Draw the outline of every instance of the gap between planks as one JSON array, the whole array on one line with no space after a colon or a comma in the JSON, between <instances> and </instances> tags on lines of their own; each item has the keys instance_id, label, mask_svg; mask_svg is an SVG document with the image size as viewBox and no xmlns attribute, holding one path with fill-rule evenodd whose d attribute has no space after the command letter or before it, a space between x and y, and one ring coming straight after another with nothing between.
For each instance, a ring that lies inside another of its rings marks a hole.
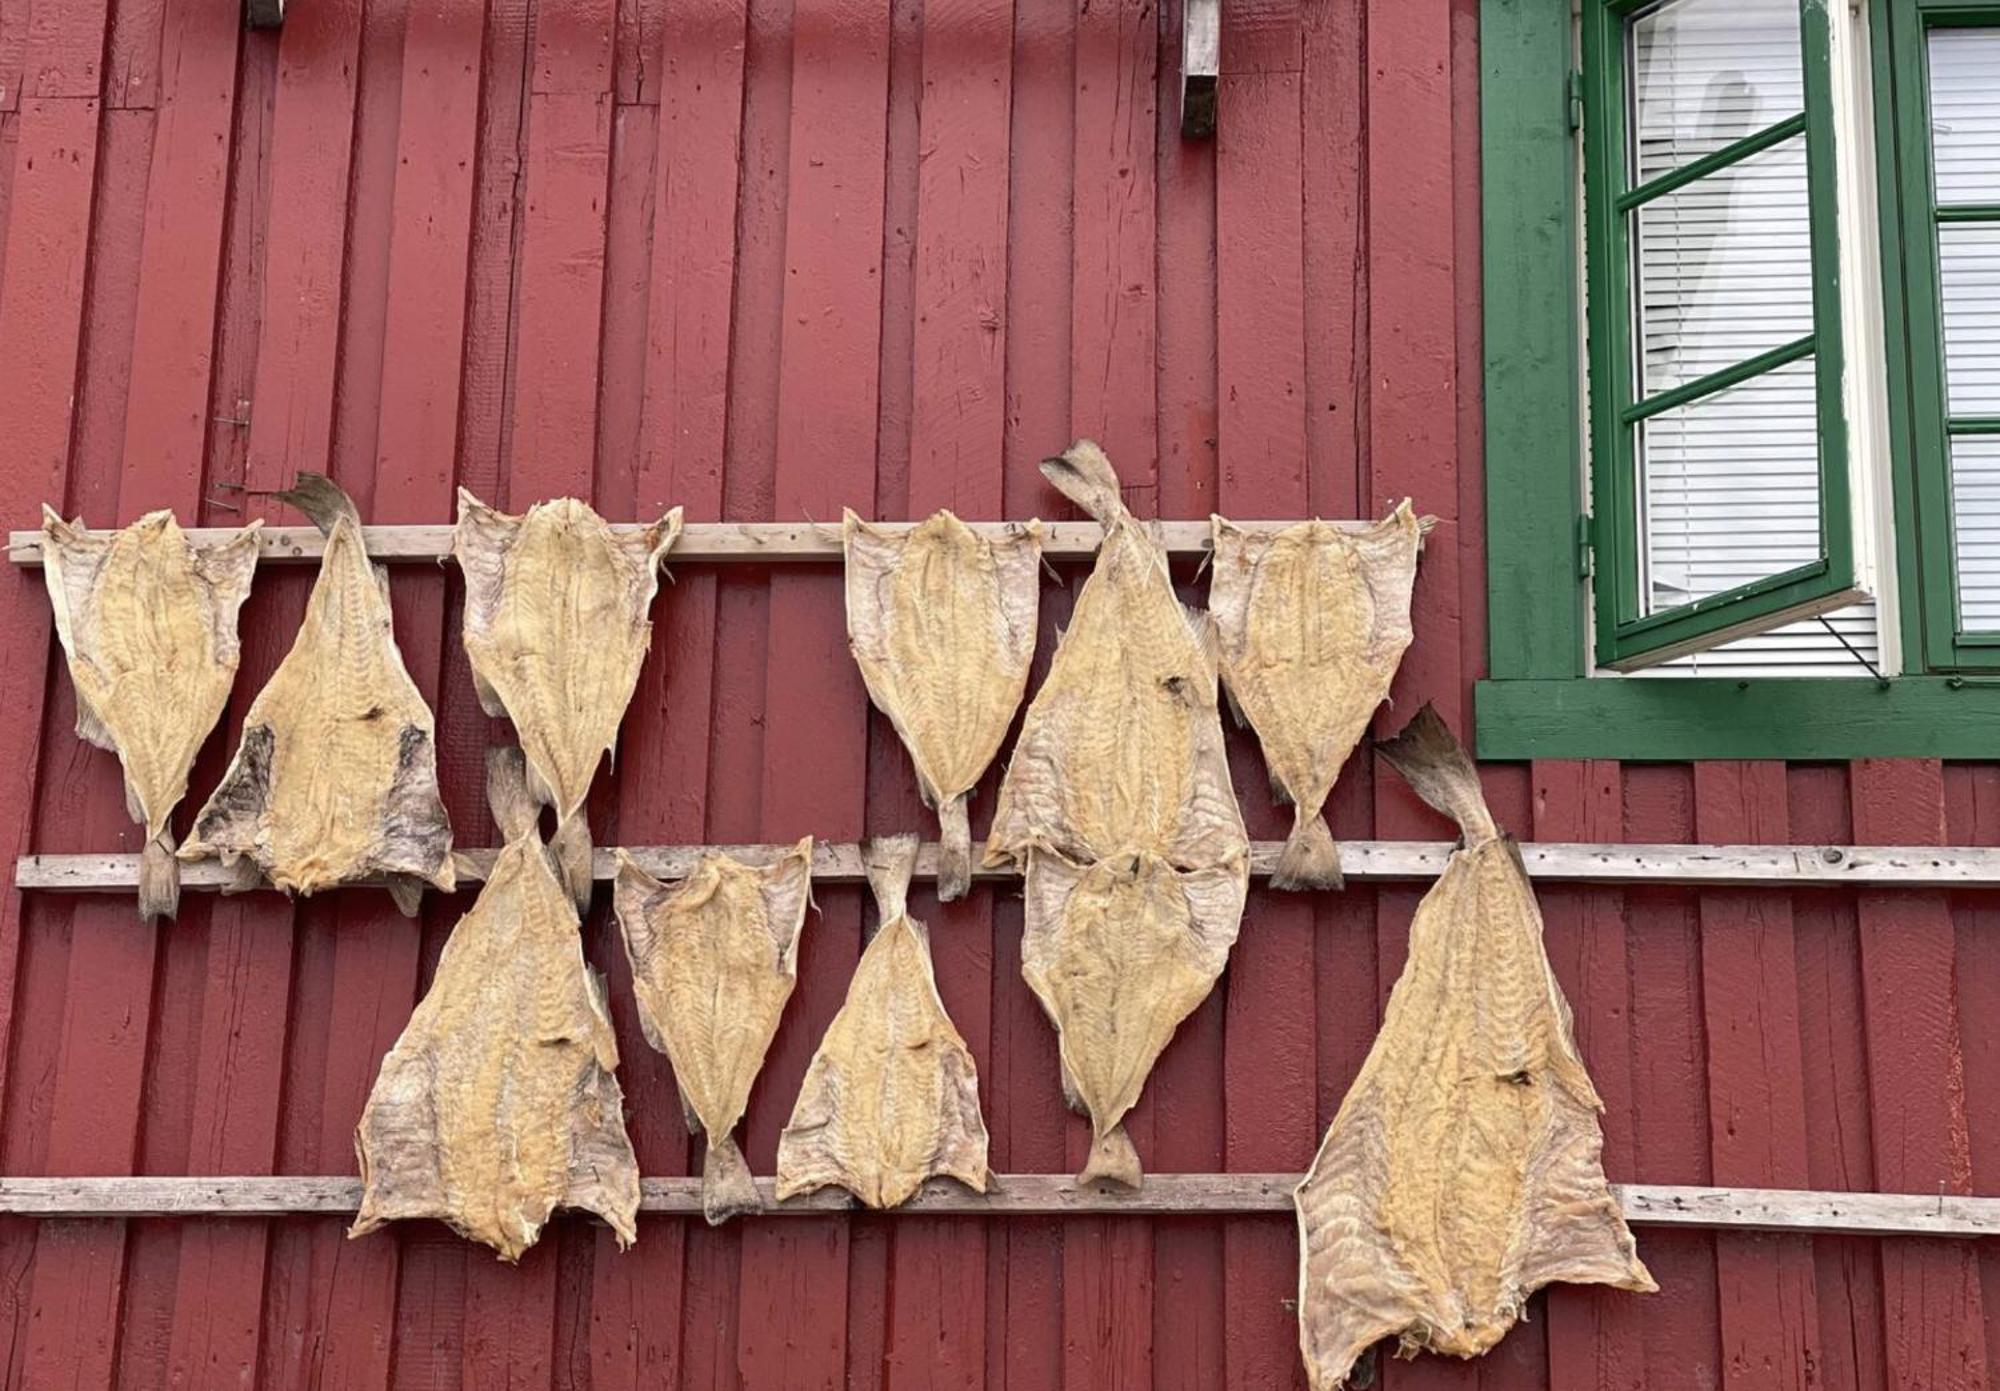
<instances>
[{"instance_id":1,"label":"gap between planks","mask_svg":"<svg viewBox=\"0 0 2000 1391\"><path fill-rule=\"evenodd\" d=\"M1628 1221L1640 1225L1842 1234L1978 1237L2000 1234L2000 1198L1652 1185L1611 1185ZM55 1218L98 1218L220 1216L263 1217L305 1213L347 1215L358 1209L362 1181L352 1177L12 1177L0 1178L0 1214ZM981 1195L950 1180L933 1180L896 1213L1041 1216L1080 1214L1264 1214L1290 1211L1298 1173L1195 1174L1151 1174L1137 1193L1086 1187L1067 1174L995 1174L990 1191ZM643 1179L641 1210L662 1215L701 1212L701 1179L693 1176ZM777 1204L769 1177L756 1180L768 1216L855 1210L855 1200L834 1188Z\"/></svg>"},{"instance_id":2,"label":"gap between planks","mask_svg":"<svg viewBox=\"0 0 2000 1391\"><path fill-rule=\"evenodd\" d=\"M1752 846L1598 844L1549 842L1520 844L1521 859L1532 877L1542 881L1723 887L1737 886L1941 888L2000 887L2000 847ZM15 887L53 893L136 890L141 859L132 853L27 855L16 860ZM1454 846L1446 842L1351 841L1340 843L1342 868L1350 882L1430 880L1440 876ZM705 852L723 852L750 863L767 863L792 848L788 845L760 845L631 847L626 851L640 867L665 880L687 876ZM815 845L813 875L821 883L864 883L861 847L853 842L823 842ZM217 861L182 865L183 888L218 889L232 877ZM460 880L481 883L498 852L491 848L455 852ZM1282 843L1261 841L1251 845L1251 874L1268 878ZM595 852L593 870L598 881L615 878L616 860L610 849ZM930 842L920 848L917 877L934 878L938 847ZM976 879L1017 880L1018 870L974 869Z\"/></svg>"}]
</instances>

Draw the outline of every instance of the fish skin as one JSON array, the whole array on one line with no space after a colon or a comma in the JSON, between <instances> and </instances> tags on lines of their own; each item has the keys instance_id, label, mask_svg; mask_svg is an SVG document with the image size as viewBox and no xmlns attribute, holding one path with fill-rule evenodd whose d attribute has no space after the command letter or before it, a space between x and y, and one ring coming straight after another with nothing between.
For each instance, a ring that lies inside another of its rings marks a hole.
<instances>
[{"instance_id":1,"label":"fish skin","mask_svg":"<svg viewBox=\"0 0 2000 1391\"><path fill-rule=\"evenodd\" d=\"M1428 706L1400 738L1380 747L1427 801L1459 822L1465 839L1414 914L1405 969L1393 988L1377 1038L1295 1196L1301 1250L1299 1300L1301 1349L1314 1391L1344 1387L1358 1356L1380 1338L1396 1334L1406 1356L1423 1349L1469 1358L1489 1350L1511 1328L1535 1290L1555 1281L1601 1283L1640 1293L1656 1289L1603 1174L1599 1100L1574 1043L1570 1012L1545 955L1539 911L1515 845L1495 825L1481 797L1476 770Z\"/></svg>"},{"instance_id":2,"label":"fish skin","mask_svg":"<svg viewBox=\"0 0 2000 1391\"><path fill-rule=\"evenodd\" d=\"M364 1193L350 1237L360 1237L394 1220L435 1217L512 1263L533 1245L556 1207L592 1210L612 1227L621 1248L635 1241L640 1182L615 1071L618 1059L602 981L585 961L574 904L535 828L521 779L519 750L505 749L489 758L497 817L508 839L471 910L453 928L428 991L381 1065L355 1136Z\"/></svg>"},{"instance_id":3,"label":"fish skin","mask_svg":"<svg viewBox=\"0 0 2000 1391\"><path fill-rule=\"evenodd\" d=\"M320 568L295 644L252 703L231 765L195 820L194 832L178 853L186 861L215 858L238 871L238 888L261 878L283 892L307 895L344 884L385 879L403 912L412 913L422 884L450 892L455 886L449 822L436 783L434 717L404 666L394 638L386 571L367 557L359 517L347 496L322 475L302 473L294 488L277 495L306 511L327 536Z\"/></svg>"},{"instance_id":4,"label":"fish skin","mask_svg":"<svg viewBox=\"0 0 2000 1391\"><path fill-rule=\"evenodd\" d=\"M1258 735L1276 794L1294 807L1295 824L1270 882L1277 889L1340 888L1339 852L1320 814L1340 772L1384 699L1412 637L1411 600L1423 528L1405 499L1384 521L1354 533L1315 519L1274 532L1246 532L1217 515L1211 518L1213 558L1209 605L1216 627L1222 676L1233 707Z\"/></svg>"},{"instance_id":5,"label":"fish skin","mask_svg":"<svg viewBox=\"0 0 2000 1391\"><path fill-rule=\"evenodd\" d=\"M943 838L937 887L941 902L961 898L969 886L971 865L967 799L995 756L1024 694L1036 639L1041 543L1039 522L1029 521L997 540L980 536L947 509L910 528L890 530L870 526L849 509L843 520L848 641L874 705L889 717L913 761L924 802L940 812Z\"/></svg>"},{"instance_id":6,"label":"fish skin","mask_svg":"<svg viewBox=\"0 0 2000 1391\"><path fill-rule=\"evenodd\" d=\"M912 834L867 843L868 876L884 921L860 957L844 1002L809 1065L799 1096L778 1144L776 1194L780 1200L828 1186L841 1186L870 1208L892 1208L908 1200L932 1177L948 1176L982 1193L988 1186L988 1134L980 1111L975 1061L951 1022L936 988L926 928L909 916L905 899L919 844Z\"/></svg>"},{"instance_id":7,"label":"fish skin","mask_svg":"<svg viewBox=\"0 0 2000 1391\"><path fill-rule=\"evenodd\" d=\"M750 866L721 853L706 854L689 877L670 885L653 878L620 851L614 898L643 1031L650 1045L669 1057L690 1132L708 1135L702 1202L710 1226L761 1206L746 1163L733 1137L796 982L798 950L810 893L813 840L807 836L771 865Z\"/></svg>"},{"instance_id":8,"label":"fish skin","mask_svg":"<svg viewBox=\"0 0 2000 1391\"><path fill-rule=\"evenodd\" d=\"M169 817L186 793L191 766L225 708L241 658L237 621L257 566L259 521L254 520L220 545L196 549L168 510L155 511L114 532L95 532L44 507L44 578L77 700L76 734L119 757L130 816L146 829L138 910L143 921L175 916L179 882Z\"/></svg>"},{"instance_id":9,"label":"fish skin","mask_svg":"<svg viewBox=\"0 0 2000 1391\"><path fill-rule=\"evenodd\" d=\"M483 709L513 722L529 764L531 794L558 814L553 846L580 906L587 906L592 888L590 837L581 811L599 763L611 753L651 640L650 606L657 591L660 562L681 532L682 510L676 507L656 523L637 532L617 533L588 505L571 497L541 502L519 516L497 511L461 487L453 553L467 584L462 635Z\"/></svg>"}]
</instances>

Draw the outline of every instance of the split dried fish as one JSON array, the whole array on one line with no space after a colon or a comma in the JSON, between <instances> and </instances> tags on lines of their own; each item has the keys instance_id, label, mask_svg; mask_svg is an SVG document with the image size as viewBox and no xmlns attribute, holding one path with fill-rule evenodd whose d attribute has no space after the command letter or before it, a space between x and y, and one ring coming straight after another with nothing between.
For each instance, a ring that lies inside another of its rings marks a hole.
<instances>
[{"instance_id":1,"label":"split dried fish","mask_svg":"<svg viewBox=\"0 0 2000 1391\"><path fill-rule=\"evenodd\" d=\"M537 504L520 517L496 511L461 488L453 552L467 583L463 633L481 704L489 715L512 719L529 763L531 795L558 814L552 844L579 905L588 905L592 885L590 836L582 811L597 765L611 750L651 641L650 606L657 590L660 562L681 531L681 508L643 529L617 533L585 503L567 498Z\"/></svg>"},{"instance_id":2,"label":"split dried fish","mask_svg":"<svg viewBox=\"0 0 2000 1391\"><path fill-rule=\"evenodd\" d=\"M843 1003L813 1059L778 1147L776 1192L781 1199L835 1184L873 1208L897 1207L934 1176L949 1176L982 1193L986 1188L988 1135L981 1115L974 1058L949 1019L936 987L926 928L907 915L906 896L918 849L916 836L871 841L864 847L867 875L883 921L861 957Z\"/></svg>"},{"instance_id":3,"label":"split dried fish","mask_svg":"<svg viewBox=\"0 0 2000 1391\"><path fill-rule=\"evenodd\" d=\"M152 512L120 530L97 533L44 507L44 576L77 699L76 732L81 738L120 757L130 817L145 828L138 897L141 920L175 916L180 887L170 815L184 796L192 763L226 706L241 656L236 624L257 564L259 522L253 521L221 545L196 549L168 511Z\"/></svg>"},{"instance_id":4,"label":"split dried fish","mask_svg":"<svg viewBox=\"0 0 2000 1391\"><path fill-rule=\"evenodd\" d=\"M721 853L706 854L688 878L667 886L642 870L621 851L614 899L633 978L640 1019L648 1042L670 1058L689 1130L708 1135L702 1190L704 1212L711 1226L761 1206L752 1175L732 1132L747 1108L749 1097L796 981L798 948L811 888L812 838L807 837L771 865L750 866Z\"/></svg>"},{"instance_id":5,"label":"split dried fish","mask_svg":"<svg viewBox=\"0 0 2000 1391\"><path fill-rule=\"evenodd\" d=\"M1302 1351L1315 1391L1343 1387L1359 1353L1384 1336L1397 1335L1406 1356L1423 1349L1470 1358L1491 1349L1514 1323L1534 1290L1553 1282L1601 1283L1641 1293L1655 1289L1602 1170L1601 1103L1574 1045L1570 1012L1544 953L1540 915L1516 847L1491 820L1473 765L1428 706L1382 751L1426 801L1458 822L1464 840L1414 914L1407 964L1390 997L1380 1032L1295 1198L1301 1246L1299 1307Z\"/></svg>"},{"instance_id":6,"label":"split dried fish","mask_svg":"<svg viewBox=\"0 0 2000 1391\"><path fill-rule=\"evenodd\" d=\"M218 858L238 872L237 888L254 887L260 877L278 889L303 895L358 881L384 880L402 911L414 915L425 883L447 892L455 888L450 829L437 785L433 715L405 668L394 639L386 571L368 561L359 516L348 496L322 474L301 473L292 489L274 495L303 511L327 537L319 573L295 644L250 707L232 764L196 819L192 837L178 852L182 860Z\"/></svg>"},{"instance_id":7,"label":"split dried fish","mask_svg":"<svg viewBox=\"0 0 2000 1391\"><path fill-rule=\"evenodd\" d=\"M1336 779L1388 690L1411 637L1411 599L1423 529L1406 500L1383 521L1356 533L1314 519L1274 532L1246 532L1218 516L1211 519L1214 555L1209 607L1216 626L1223 681L1234 708L1258 734L1275 792L1294 807L1294 825L1270 881L1278 889L1338 888L1342 881L1337 847L1321 812Z\"/></svg>"},{"instance_id":8,"label":"split dried fish","mask_svg":"<svg viewBox=\"0 0 2000 1391\"><path fill-rule=\"evenodd\" d=\"M1079 1181L1109 1180L1136 1189L1142 1184L1141 1162L1121 1123L1179 1024L1205 999L1222 971L1238 932L1248 887L1247 859L1210 869L1179 871L1155 854L1130 852L1080 867L1057 855L1030 849L1025 876L1026 909L1022 951L1023 976L1058 1029L1064 1098L1093 1122L1093 1144Z\"/></svg>"},{"instance_id":9,"label":"split dried fish","mask_svg":"<svg viewBox=\"0 0 2000 1391\"><path fill-rule=\"evenodd\" d=\"M873 702L891 719L915 765L922 797L939 812L942 838L938 871L938 898L950 902L968 891L971 869L968 797L997 752L1024 692L1036 641L1040 547L1040 523L1030 521L1000 539L984 539L949 511L940 511L913 528L892 530L870 526L848 510L843 523L848 638Z\"/></svg>"},{"instance_id":10,"label":"split dried fish","mask_svg":"<svg viewBox=\"0 0 2000 1391\"><path fill-rule=\"evenodd\" d=\"M489 797L506 842L472 909L456 925L442 952L433 983L383 1063L355 1135L365 1193L350 1236L361 1236L392 1220L435 1217L512 1263L533 1245L556 1207L587 1209L611 1225L622 1247L634 1242L641 1185L615 1073L618 1057L602 980L585 963L573 901L537 831L520 751L509 748L489 753Z\"/></svg>"}]
</instances>

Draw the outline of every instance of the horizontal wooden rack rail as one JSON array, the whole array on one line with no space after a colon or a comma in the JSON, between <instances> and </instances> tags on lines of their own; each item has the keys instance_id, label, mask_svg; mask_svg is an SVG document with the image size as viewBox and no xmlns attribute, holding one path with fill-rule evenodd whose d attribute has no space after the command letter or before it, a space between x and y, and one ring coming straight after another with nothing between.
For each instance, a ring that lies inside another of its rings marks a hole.
<instances>
[{"instance_id":1,"label":"horizontal wooden rack rail","mask_svg":"<svg viewBox=\"0 0 2000 1391\"><path fill-rule=\"evenodd\" d=\"M1647 1225L1839 1234L1980 1237L2000 1234L2000 1198L1650 1185L1612 1185L1630 1223ZM56 1218L206 1217L268 1217L295 1214L351 1215L358 1207L362 1183L353 1177L0 1177L0 1214ZM934 1180L896 1212L989 1216L1273 1214L1290 1211L1298 1173L1150 1174L1137 1193L1083 1186L1066 1174L996 1174L990 1191L981 1195L948 1180ZM648 1213L693 1215L701 1211L701 1180L695 1176L643 1179L641 1208ZM778 1204L769 1178L757 1180L769 1216L856 1210L854 1199L834 1188Z\"/></svg>"},{"instance_id":2,"label":"horizontal wooden rack rail","mask_svg":"<svg viewBox=\"0 0 2000 1391\"><path fill-rule=\"evenodd\" d=\"M1936 847L1607 844L1547 842L1519 846L1529 874L1538 880L1597 884L1708 887L1889 887L1907 889L2000 888L2000 847ZM139 857L131 853L27 855L16 860L16 888L58 893L130 891L138 886ZM1349 882L1431 880L1440 874L1453 847L1447 842L1349 841L1340 844L1343 868ZM750 863L767 862L791 848L785 845L633 846L626 851L641 867L661 878L685 877L707 850L722 851ZM823 842L814 847L814 878L823 884L864 882L860 846L851 842ZM220 889L231 877L218 863L183 865L182 886L191 889ZM457 852L459 877L469 882L481 882L498 852L490 848ZM1267 877L1276 863L1280 842L1255 842L1251 851L1252 876ZM617 871L613 851L599 849L594 860L595 877L608 881ZM917 876L934 878L937 847L933 842L920 850ZM990 880L1018 879L1018 871L978 869L974 877Z\"/></svg>"}]
</instances>

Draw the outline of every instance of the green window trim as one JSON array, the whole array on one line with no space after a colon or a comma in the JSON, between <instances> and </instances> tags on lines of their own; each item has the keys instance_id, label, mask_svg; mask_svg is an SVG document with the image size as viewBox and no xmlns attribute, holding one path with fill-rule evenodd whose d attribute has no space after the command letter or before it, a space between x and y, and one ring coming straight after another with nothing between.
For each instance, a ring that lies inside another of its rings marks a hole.
<instances>
[{"instance_id":1,"label":"green window trim","mask_svg":"<svg viewBox=\"0 0 2000 1391\"><path fill-rule=\"evenodd\" d=\"M1483 194L1485 451L1488 561L1489 676L1475 691L1476 746L1484 759L1601 758L1674 761L1704 758L1994 757L2000 750L2000 682L1972 676L1904 674L1884 684L1858 677L1777 679L1589 677L1584 663L1589 633L1578 570L1583 435L1580 398L1578 220L1571 78L1576 60L1574 18L1566 0L1481 0L1480 37ZM1919 553L1905 469L1896 469L1895 523L1906 664L1917 665L1913 558ZM1888 293L1884 329L1889 342L1903 342L1900 295ZM1900 446L1906 421L1892 389L1890 425ZM1887 62L1878 23L1875 62ZM1896 254L1884 225L1885 260Z\"/></svg>"}]
</instances>

